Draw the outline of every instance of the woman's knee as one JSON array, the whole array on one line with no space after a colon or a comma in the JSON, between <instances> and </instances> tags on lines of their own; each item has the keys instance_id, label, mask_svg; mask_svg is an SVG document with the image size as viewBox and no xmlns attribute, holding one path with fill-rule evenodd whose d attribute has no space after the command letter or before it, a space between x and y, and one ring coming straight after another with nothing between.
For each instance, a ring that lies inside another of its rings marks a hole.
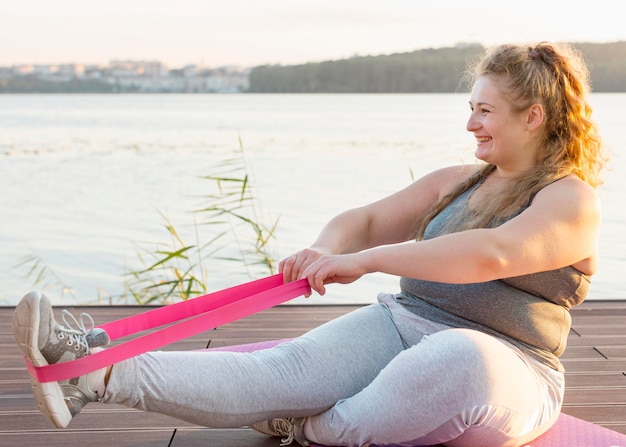
<instances>
[{"instance_id":1,"label":"woman's knee","mask_svg":"<svg viewBox=\"0 0 626 447\"><path fill-rule=\"evenodd\" d=\"M455 379L461 381L460 386L475 399L475 404L492 405L509 405L519 411L531 411L540 403L545 392L545 385L536 371L515 347L491 335L470 329L450 329L430 336L425 342L432 344L432 350L441 352L440 362L456 370Z\"/></svg>"}]
</instances>

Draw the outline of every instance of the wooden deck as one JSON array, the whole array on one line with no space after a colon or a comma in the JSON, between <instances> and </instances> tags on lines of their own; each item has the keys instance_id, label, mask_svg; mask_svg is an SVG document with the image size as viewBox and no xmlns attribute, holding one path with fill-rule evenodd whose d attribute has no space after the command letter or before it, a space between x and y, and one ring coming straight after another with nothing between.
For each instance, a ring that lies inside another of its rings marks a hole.
<instances>
[{"instance_id":1,"label":"wooden deck","mask_svg":"<svg viewBox=\"0 0 626 447\"><path fill-rule=\"evenodd\" d=\"M217 446L222 447L262 447L277 446L278 442L246 428L223 430L202 428L160 415L146 413L114 405L90 404L65 430L55 430L39 413L32 397L28 375L12 334L11 323L13 308L0 306L0 446L10 447L67 446L110 447L114 446L169 447ZM563 412L608 428L626 434L626 301L588 301L572 311L573 325L563 362L567 370L567 387ZM354 306L282 305L216 329L198 335L164 348L170 350L186 350L292 337L355 308ZM98 307L76 308L72 312L88 311L99 324L147 310L147 307Z\"/></svg>"}]
</instances>

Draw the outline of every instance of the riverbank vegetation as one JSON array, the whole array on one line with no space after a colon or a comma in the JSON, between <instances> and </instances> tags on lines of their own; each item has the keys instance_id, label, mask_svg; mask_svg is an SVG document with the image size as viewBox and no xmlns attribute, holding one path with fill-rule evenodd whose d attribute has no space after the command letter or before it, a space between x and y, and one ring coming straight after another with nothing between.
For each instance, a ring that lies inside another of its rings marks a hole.
<instances>
[{"instance_id":1,"label":"riverbank vegetation","mask_svg":"<svg viewBox=\"0 0 626 447\"><path fill-rule=\"evenodd\" d=\"M271 65L254 68L250 74L250 92L257 93L452 93L462 91L468 88L460 83L468 61L478 58L485 49L479 45L467 45L447 48L417 50L413 52L377 56L354 57L349 59L289 66ZM586 43L573 43L573 46L580 50L590 68L593 92L626 92L626 41L602 44Z\"/></svg>"}]
</instances>

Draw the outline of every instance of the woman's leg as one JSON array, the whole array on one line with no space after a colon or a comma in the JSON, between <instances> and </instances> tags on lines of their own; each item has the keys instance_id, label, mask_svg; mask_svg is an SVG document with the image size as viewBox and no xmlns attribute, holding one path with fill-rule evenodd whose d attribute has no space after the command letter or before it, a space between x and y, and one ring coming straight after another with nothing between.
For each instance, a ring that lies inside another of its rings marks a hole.
<instances>
[{"instance_id":1,"label":"woman's leg","mask_svg":"<svg viewBox=\"0 0 626 447\"><path fill-rule=\"evenodd\" d=\"M530 440L549 428L558 414L562 397L562 374L546 369L536 368L513 347L489 335L466 329L449 329L424 337L423 341L397 355L365 389L353 396L342 400L326 412L308 419L304 431L307 439L323 444L347 446L359 446L368 444L433 445L441 443L465 447L514 446Z\"/></svg>"},{"instance_id":2,"label":"woman's leg","mask_svg":"<svg viewBox=\"0 0 626 447\"><path fill-rule=\"evenodd\" d=\"M145 354L118 364L113 368L103 401L166 414L201 425L216 427L242 426L277 417L295 417L316 414L329 408L339 400L356 394L369 384L389 362L405 347L386 305L374 304L357 310L325 324L292 341L270 349L249 353L223 352L157 352Z\"/></svg>"}]
</instances>

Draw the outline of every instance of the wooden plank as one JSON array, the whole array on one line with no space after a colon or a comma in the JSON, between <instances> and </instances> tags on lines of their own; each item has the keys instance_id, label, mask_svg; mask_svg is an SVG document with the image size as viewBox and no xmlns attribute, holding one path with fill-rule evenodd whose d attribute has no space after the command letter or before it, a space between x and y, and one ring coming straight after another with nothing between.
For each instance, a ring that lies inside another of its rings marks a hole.
<instances>
[{"instance_id":1,"label":"wooden plank","mask_svg":"<svg viewBox=\"0 0 626 447\"><path fill-rule=\"evenodd\" d=\"M562 363L573 359L577 361L584 360L604 360L607 358L599 352L594 346L572 346L567 348L561 359Z\"/></svg>"},{"instance_id":2,"label":"wooden plank","mask_svg":"<svg viewBox=\"0 0 626 447\"><path fill-rule=\"evenodd\" d=\"M626 335L620 334L618 335L589 335L582 337L576 335L568 337L566 355L570 349L575 346L626 346Z\"/></svg>"},{"instance_id":3,"label":"wooden plank","mask_svg":"<svg viewBox=\"0 0 626 447\"><path fill-rule=\"evenodd\" d=\"M572 327L572 331L579 335L583 337L592 336L608 336L623 335L624 331L625 331L624 324L604 325L601 320L593 324L580 325L576 325Z\"/></svg>"},{"instance_id":4,"label":"wooden plank","mask_svg":"<svg viewBox=\"0 0 626 447\"><path fill-rule=\"evenodd\" d=\"M568 391L579 388L601 388L626 387L626 375L620 372L607 373L601 372L600 373L590 374L581 373L577 374L566 374L566 386Z\"/></svg>"},{"instance_id":5,"label":"wooden plank","mask_svg":"<svg viewBox=\"0 0 626 447\"><path fill-rule=\"evenodd\" d=\"M145 430L157 428L174 430L183 427L193 427L194 425L171 417L155 413L151 413L125 407L121 405L109 404L91 403L74 418L66 430L75 430L108 429L121 430L131 428ZM36 406L32 394L13 401L11 406L0 407L1 423L3 427L28 427L28 430L53 430L54 428L40 413Z\"/></svg>"},{"instance_id":6,"label":"wooden plank","mask_svg":"<svg viewBox=\"0 0 626 447\"><path fill-rule=\"evenodd\" d=\"M65 447L74 446L97 447L129 446L154 447L168 447L174 434L174 430L156 428L148 430L125 430L121 431L107 430L74 431L70 430L47 431L1 430L0 435L0 445L10 447L22 446L27 447L45 447L60 446Z\"/></svg>"},{"instance_id":7,"label":"wooden plank","mask_svg":"<svg viewBox=\"0 0 626 447\"><path fill-rule=\"evenodd\" d=\"M582 373L587 374L596 372L597 373L602 373L615 372L622 373L626 371L626 360L594 359L573 359L569 358L561 360L564 366L567 374L573 374Z\"/></svg>"},{"instance_id":8,"label":"wooden plank","mask_svg":"<svg viewBox=\"0 0 626 447\"><path fill-rule=\"evenodd\" d=\"M596 388L570 389L565 390L564 405L574 405L578 406L585 405L589 406L600 405L613 405L617 408L622 406L624 411L623 416L626 421L626 387L613 387L609 388L595 387Z\"/></svg>"},{"instance_id":9,"label":"wooden plank","mask_svg":"<svg viewBox=\"0 0 626 447\"><path fill-rule=\"evenodd\" d=\"M616 298L614 299L601 299L587 300L580 305L573 308L571 312L587 312L596 310L607 309L626 310L625 304L625 300L622 298Z\"/></svg>"},{"instance_id":10,"label":"wooden plank","mask_svg":"<svg viewBox=\"0 0 626 447\"><path fill-rule=\"evenodd\" d=\"M232 429L209 429L199 428L197 429L183 429L177 430L172 440L171 447L253 447L276 447L280 444L278 439L267 436L248 428Z\"/></svg>"},{"instance_id":11,"label":"wooden plank","mask_svg":"<svg viewBox=\"0 0 626 447\"><path fill-rule=\"evenodd\" d=\"M607 359L613 359L615 360L626 359L626 345L619 345L615 346L607 345L598 345L594 348Z\"/></svg>"}]
</instances>

